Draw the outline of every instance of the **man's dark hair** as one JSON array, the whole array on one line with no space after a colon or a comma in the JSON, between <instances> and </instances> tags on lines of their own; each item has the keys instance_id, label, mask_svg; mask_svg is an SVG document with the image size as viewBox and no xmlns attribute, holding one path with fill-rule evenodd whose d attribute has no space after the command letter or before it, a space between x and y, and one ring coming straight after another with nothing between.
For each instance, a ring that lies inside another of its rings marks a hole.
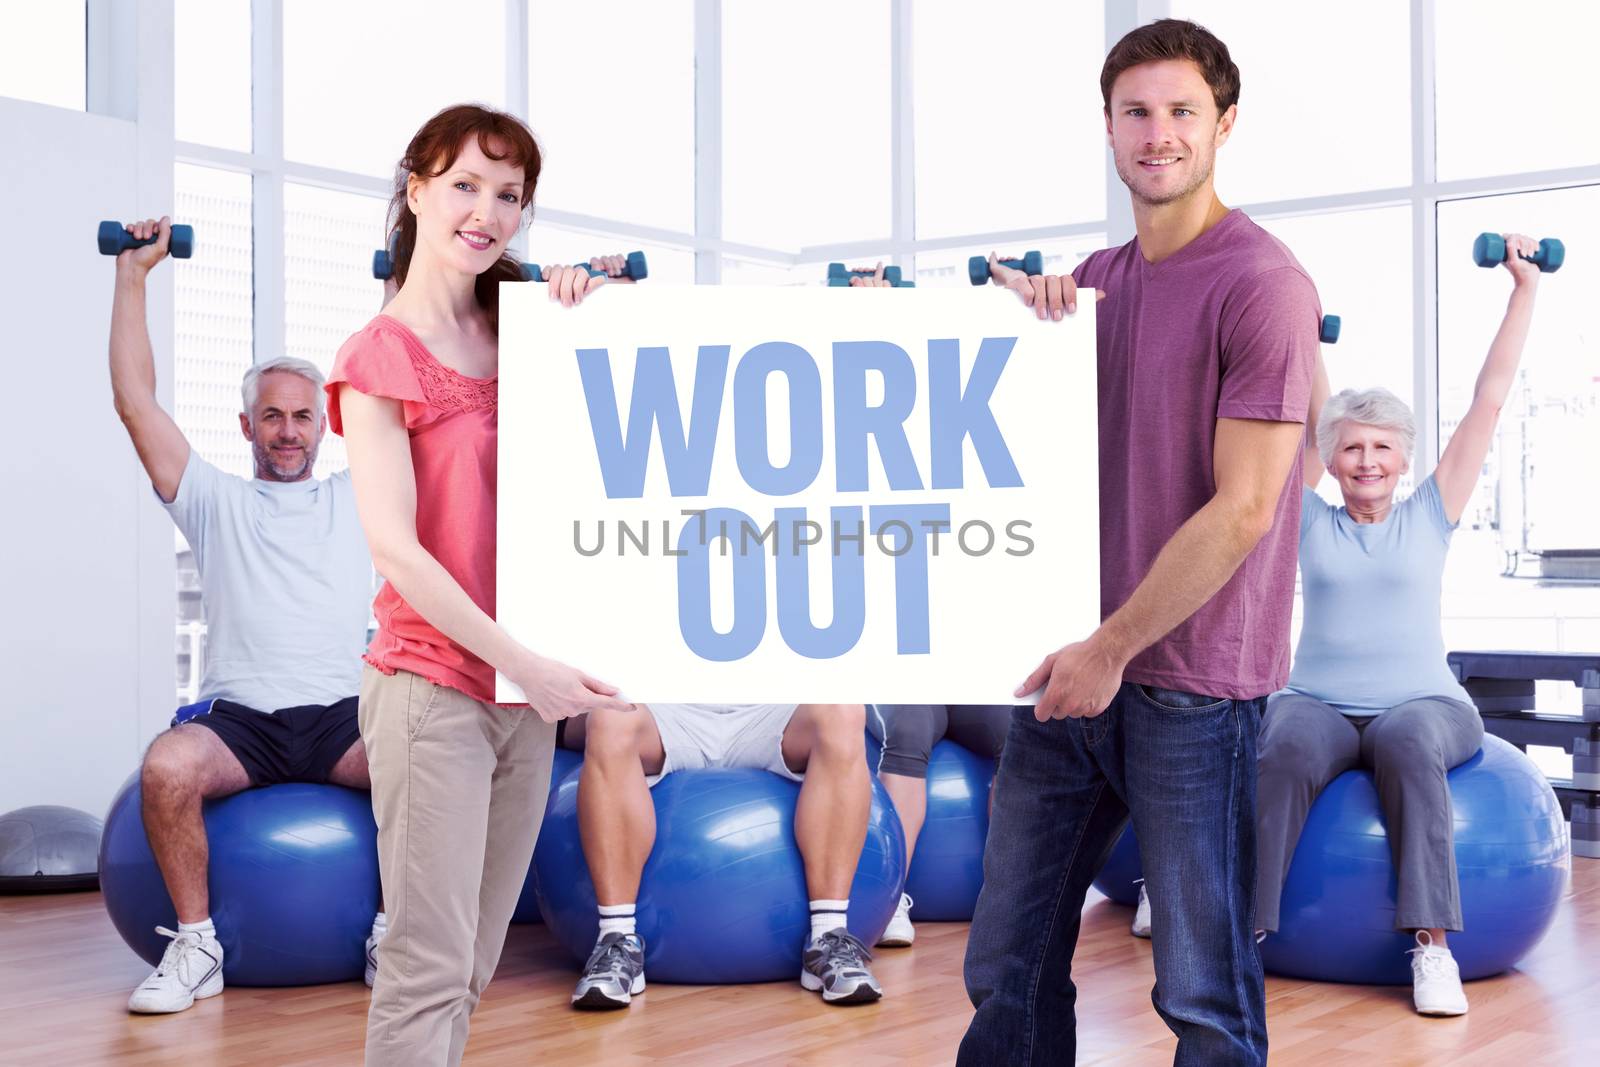
<instances>
[{"instance_id":1,"label":"man's dark hair","mask_svg":"<svg viewBox=\"0 0 1600 1067\"><path fill-rule=\"evenodd\" d=\"M1203 26L1188 20L1163 18L1132 30L1113 47L1103 65L1100 81L1105 108L1109 114L1112 87L1117 77L1127 69L1145 63L1169 60L1188 60L1195 63L1212 92L1219 114L1237 103L1240 90L1240 76L1225 44Z\"/></svg>"}]
</instances>

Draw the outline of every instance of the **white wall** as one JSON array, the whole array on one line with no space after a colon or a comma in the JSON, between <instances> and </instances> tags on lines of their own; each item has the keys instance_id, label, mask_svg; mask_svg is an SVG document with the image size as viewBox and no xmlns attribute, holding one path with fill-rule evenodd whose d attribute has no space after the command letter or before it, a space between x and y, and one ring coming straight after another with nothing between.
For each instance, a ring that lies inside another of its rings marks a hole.
<instances>
[{"instance_id":1,"label":"white wall","mask_svg":"<svg viewBox=\"0 0 1600 1067\"><path fill-rule=\"evenodd\" d=\"M113 261L94 252L93 233L101 218L129 219L141 204L141 148L138 122L0 98L0 141L18 149L0 154L0 185L8 199L6 255L0 258L0 297L5 325L6 404L0 439L0 490L8 515L0 525L0 712L0 813L31 804L64 804L102 815L116 787L135 766L142 747L171 714L173 683L173 562L171 525L156 503L110 400L107 345ZM171 380L171 283L158 280L151 291L159 377Z\"/></svg>"}]
</instances>

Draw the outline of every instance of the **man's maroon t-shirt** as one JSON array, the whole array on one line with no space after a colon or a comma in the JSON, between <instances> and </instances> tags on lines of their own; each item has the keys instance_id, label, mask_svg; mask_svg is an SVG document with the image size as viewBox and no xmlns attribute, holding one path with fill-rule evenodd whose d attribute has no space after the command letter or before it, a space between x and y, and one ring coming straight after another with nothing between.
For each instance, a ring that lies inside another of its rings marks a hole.
<instances>
[{"instance_id":1,"label":"man's maroon t-shirt","mask_svg":"<svg viewBox=\"0 0 1600 1067\"><path fill-rule=\"evenodd\" d=\"M1107 617L1127 601L1167 542L1216 493L1213 459L1217 418L1304 422L1319 335L1320 306L1313 282L1285 246L1236 209L1195 240L1158 264L1147 263L1137 241L1091 254L1073 273L1078 287L1107 293L1098 307L1098 381L1102 616ZM1271 529L1222 588L1196 612L1130 662L1124 681L1236 699L1262 697L1286 684L1298 530L1300 465L1297 458L1283 484Z\"/></svg>"}]
</instances>

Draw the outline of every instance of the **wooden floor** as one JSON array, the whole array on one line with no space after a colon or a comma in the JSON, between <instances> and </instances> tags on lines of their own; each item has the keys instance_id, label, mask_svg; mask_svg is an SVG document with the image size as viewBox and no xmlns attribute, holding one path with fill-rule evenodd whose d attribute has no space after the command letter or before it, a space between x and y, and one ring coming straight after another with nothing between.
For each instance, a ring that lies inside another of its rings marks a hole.
<instances>
[{"instance_id":1,"label":"wooden floor","mask_svg":"<svg viewBox=\"0 0 1600 1067\"><path fill-rule=\"evenodd\" d=\"M831 1009L793 984L710 988L655 985L627 1012L575 1013L567 1005L574 967L541 926L513 927L499 972L474 1019L468 1065L680 1063L697 1066L838 1063L848 1067L949 1063L970 1015L960 976L965 924L922 924L915 949L881 951L874 967L888 994L877 1006ZM176 1017L137 1017L125 1013L126 995L149 971L119 940L94 893L51 897L0 897L0 1063L7 1067L119 1065L324 1065L360 1063L367 990L360 984L273 990L235 988ZM1409 989L1342 986L1269 978L1267 992L1273 1065L1437 1064L1533 1067L1600 1064L1600 861L1579 859L1555 928L1518 971L1468 985L1472 1013L1461 1019L1421 1019L1410 1010ZM1150 1007L1151 946L1126 934L1130 912L1095 895L1087 909L1075 970L1079 984L1080 1064L1170 1064L1175 1041Z\"/></svg>"}]
</instances>

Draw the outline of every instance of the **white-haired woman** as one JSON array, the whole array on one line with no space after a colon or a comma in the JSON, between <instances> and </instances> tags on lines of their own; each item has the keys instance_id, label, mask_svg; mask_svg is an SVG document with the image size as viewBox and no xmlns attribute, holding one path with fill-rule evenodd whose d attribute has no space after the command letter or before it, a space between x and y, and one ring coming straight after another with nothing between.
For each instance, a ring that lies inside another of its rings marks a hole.
<instances>
[{"instance_id":1,"label":"white-haired woman","mask_svg":"<svg viewBox=\"0 0 1600 1067\"><path fill-rule=\"evenodd\" d=\"M1414 1004L1422 1015L1460 1015L1468 1010L1457 967L1446 945L1446 931L1462 929L1446 772L1478 751L1484 731L1478 713L1446 664L1440 613L1442 574L1450 539L1474 489L1520 358L1532 315L1540 272L1518 254L1532 255L1537 245L1522 235L1506 235L1507 268L1515 281L1507 311L1477 380L1473 401L1433 471L1405 500L1394 500L1398 478L1409 470L1415 431L1411 411L1386 390L1344 391L1332 397L1320 361L1308 417L1300 537L1304 622L1288 686L1269 700L1259 747L1257 927L1276 931L1283 883L1310 806L1321 790L1341 772L1358 766L1372 769L1385 815L1398 879L1397 928L1415 933L1412 955ZM1313 490L1326 471L1337 478L1344 506L1329 506Z\"/></svg>"}]
</instances>

